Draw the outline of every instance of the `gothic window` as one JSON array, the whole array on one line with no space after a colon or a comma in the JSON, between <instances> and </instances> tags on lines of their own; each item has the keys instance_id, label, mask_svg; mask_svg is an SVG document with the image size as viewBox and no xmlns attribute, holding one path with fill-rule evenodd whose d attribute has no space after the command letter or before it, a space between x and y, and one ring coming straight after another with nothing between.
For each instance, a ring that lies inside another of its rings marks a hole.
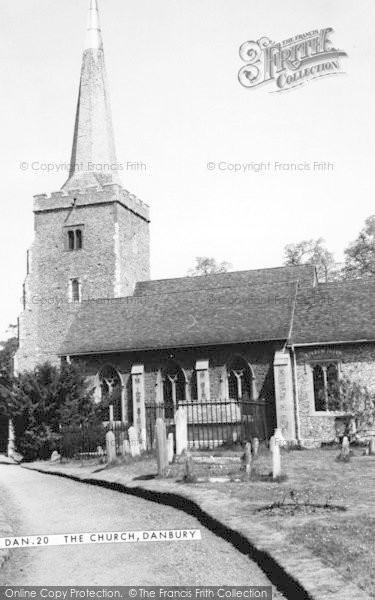
<instances>
[{"instance_id":1,"label":"gothic window","mask_svg":"<svg viewBox=\"0 0 375 600\"><path fill-rule=\"evenodd\" d=\"M321 364L316 364L313 368L313 377L314 401L315 411L336 411L341 409L340 395L339 392L339 376L338 365L335 363L323 363Z\"/></svg>"},{"instance_id":2,"label":"gothic window","mask_svg":"<svg viewBox=\"0 0 375 600\"><path fill-rule=\"evenodd\" d=\"M165 418L173 418L174 414L178 407L179 403L182 403L186 401L186 378L182 369L176 363L172 363L163 371L163 393Z\"/></svg>"},{"instance_id":3,"label":"gothic window","mask_svg":"<svg viewBox=\"0 0 375 600\"><path fill-rule=\"evenodd\" d=\"M251 401L253 398L252 386L253 388L253 374L249 365L243 358L237 357L232 361L227 369L228 377L228 382L229 398L234 400Z\"/></svg>"},{"instance_id":4,"label":"gothic window","mask_svg":"<svg viewBox=\"0 0 375 600\"><path fill-rule=\"evenodd\" d=\"M110 415L109 406L113 406L113 417L114 421L121 421L121 408L122 386L120 377L117 371L112 366L108 365L101 369L99 376L101 396L102 412L102 420L105 421L109 420Z\"/></svg>"},{"instance_id":5,"label":"gothic window","mask_svg":"<svg viewBox=\"0 0 375 600\"><path fill-rule=\"evenodd\" d=\"M81 287L80 280L76 278L70 280L70 287L69 294L71 303L72 302L81 302Z\"/></svg>"},{"instance_id":6,"label":"gothic window","mask_svg":"<svg viewBox=\"0 0 375 600\"><path fill-rule=\"evenodd\" d=\"M83 248L83 226L76 227L72 227L66 228L65 232L66 238L66 249L70 251L79 250Z\"/></svg>"}]
</instances>

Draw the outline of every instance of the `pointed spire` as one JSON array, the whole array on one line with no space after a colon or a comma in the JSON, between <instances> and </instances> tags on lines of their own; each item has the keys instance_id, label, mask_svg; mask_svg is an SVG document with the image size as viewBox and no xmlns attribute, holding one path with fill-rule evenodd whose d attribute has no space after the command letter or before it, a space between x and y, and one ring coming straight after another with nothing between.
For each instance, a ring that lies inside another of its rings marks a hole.
<instances>
[{"instance_id":1,"label":"pointed spire","mask_svg":"<svg viewBox=\"0 0 375 600\"><path fill-rule=\"evenodd\" d=\"M81 75L71 158L69 178L62 188L67 189L109 182L119 183L112 121L108 92L103 48L97 0L90 0L85 49L83 55Z\"/></svg>"}]
</instances>

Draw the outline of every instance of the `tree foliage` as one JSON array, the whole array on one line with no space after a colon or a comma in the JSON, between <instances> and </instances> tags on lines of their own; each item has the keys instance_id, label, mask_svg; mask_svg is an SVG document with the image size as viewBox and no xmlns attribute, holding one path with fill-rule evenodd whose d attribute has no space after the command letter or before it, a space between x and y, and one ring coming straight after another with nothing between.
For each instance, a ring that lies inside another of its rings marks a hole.
<instances>
[{"instance_id":1,"label":"tree foliage","mask_svg":"<svg viewBox=\"0 0 375 600\"><path fill-rule=\"evenodd\" d=\"M0 416L8 416L8 406L10 390L12 386L13 378L13 359L18 346L18 340L16 337L12 337L7 340L0 342Z\"/></svg>"},{"instance_id":2,"label":"tree foliage","mask_svg":"<svg viewBox=\"0 0 375 600\"><path fill-rule=\"evenodd\" d=\"M188 273L189 276L198 276L211 274L224 273L229 271L233 267L230 263L225 261L218 263L215 258L209 257L196 257L196 262L195 267L189 270Z\"/></svg>"},{"instance_id":3,"label":"tree foliage","mask_svg":"<svg viewBox=\"0 0 375 600\"><path fill-rule=\"evenodd\" d=\"M346 277L354 278L371 276L375 275L375 214L366 219L365 224L358 236L345 250L345 258L344 273Z\"/></svg>"},{"instance_id":4,"label":"tree foliage","mask_svg":"<svg viewBox=\"0 0 375 600\"><path fill-rule=\"evenodd\" d=\"M53 366L48 362L37 366L34 370L21 373L14 380L8 402L9 414L13 421L15 429L16 447L26 460L33 460L37 458L47 458L53 450L58 448L60 425L78 425L97 422L96 406L92 399L92 392L87 385L84 371L81 365L62 364L60 368Z\"/></svg>"},{"instance_id":5,"label":"tree foliage","mask_svg":"<svg viewBox=\"0 0 375 600\"><path fill-rule=\"evenodd\" d=\"M316 239L304 240L298 243L286 245L284 249L284 265L289 266L295 266L305 264L312 264L316 267L318 275L318 280L326 282L338 277L337 269L335 267L334 255L325 247L325 240L321 238Z\"/></svg>"}]
</instances>

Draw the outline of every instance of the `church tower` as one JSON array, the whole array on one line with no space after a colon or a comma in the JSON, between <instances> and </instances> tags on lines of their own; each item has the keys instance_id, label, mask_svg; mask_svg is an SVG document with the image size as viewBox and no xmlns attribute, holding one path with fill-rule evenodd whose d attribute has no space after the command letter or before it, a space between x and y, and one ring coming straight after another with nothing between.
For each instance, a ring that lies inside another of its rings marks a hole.
<instances>
[{"instance_id":1,"label":"church tower","mask_svg":"<svg viewBox=\"0 0 375 600\"><path fill-rule=\"evenodd\" d=\"M58 364L58 350L78 310L84 310L84 303L132 295L136 281L148 280L150 276L149 255L149 208L122 187L116 155L105 68L104 55L97 0L90 0L90 4L75 123L69 176L61 190L48 197L45 193L34 197L34 241L27 257L27 274L24 286L24 306L19 321L19 347L14 365L17 371L33 368L36 364L47 361Z\"/></svg>"}]
</instances>

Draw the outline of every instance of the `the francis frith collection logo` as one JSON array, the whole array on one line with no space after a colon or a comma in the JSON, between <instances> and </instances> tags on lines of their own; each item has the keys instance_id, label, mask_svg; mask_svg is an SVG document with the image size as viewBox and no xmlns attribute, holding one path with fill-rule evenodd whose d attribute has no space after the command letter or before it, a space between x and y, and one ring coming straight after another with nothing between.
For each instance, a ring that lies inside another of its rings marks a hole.
<instances>
[{"instance_id":1,"label":"the francis frith collection logo","mask_svg":"<svg viewBox=\"0 0 375 600\"><path fill-rule=\"evenodd\" d=\"M257 41L248 41L242 44L239 51L241 59L246 63L240 70L238 76L241 85L248 88L255 88L265 84L274 83L276 89L270 90L277 92L286 91L301 85L313 79L335 75L341 72L339 58L347 56L346 52L340 50L332 46L331 36L333 28L325 28L298 35L278 43L272 42L268 37L263 37Z\"/></svg>"}]
</instances>

